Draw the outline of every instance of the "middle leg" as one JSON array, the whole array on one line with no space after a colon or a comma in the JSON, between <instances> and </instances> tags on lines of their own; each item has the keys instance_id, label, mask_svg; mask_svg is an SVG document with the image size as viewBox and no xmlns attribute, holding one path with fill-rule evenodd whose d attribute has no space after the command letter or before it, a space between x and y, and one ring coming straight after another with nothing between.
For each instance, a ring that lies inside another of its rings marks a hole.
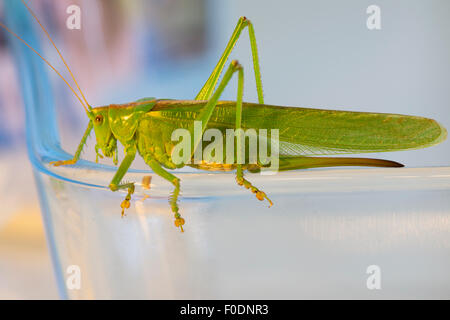
<instances>
[{"instance_id":1,"label":"middle leg","mask_svg":"<svg viewBox=\"0 0 450 320\"><path fill-rule=\"evenodd\" d=\"M113 192L123 189L127 189L128 191L127 195L125 199L121 204L122 212L122 218L125 213L125 209L128 209L130 207L130 203L131 197L135 190L134 183L125 183L121 184L122 180L132 163L135 158L136 152L136 148L133 144L125 148L126 155L110 184L109 187Z\"/></svg>"},{"instance_id":2,"label":"middle leg","mask_svg":"<svg viewBox=\"0 0 450 320\"><path fill-rule=\"evenodd\" d=\"M184 232L183 227L185 221L179 212L179 208L177 203L180 190L180 179L164 169L156 160L146 156L145 161L151 168L155 173L163 178L173 184L174 190L169 200L170 206L171 204L171 209L174 214L175 220L175 226L180 228L182 232Z\"/></svg>"}]
</instances>

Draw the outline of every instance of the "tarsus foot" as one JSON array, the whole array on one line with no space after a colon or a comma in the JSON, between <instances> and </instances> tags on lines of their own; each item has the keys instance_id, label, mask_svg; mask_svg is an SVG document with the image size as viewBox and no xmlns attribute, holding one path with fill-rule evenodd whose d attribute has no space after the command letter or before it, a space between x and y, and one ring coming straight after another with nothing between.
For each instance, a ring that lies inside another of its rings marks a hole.
<instances>
[{"instance_id":1,"label":"tarsus foot","mask_svg":"<svg viewBox=\"0 0 450 320\"><path fill-rule=\"evenodd\" d=\"M130 208L130 203L131 197L135 190L135 188L134 183L126 183L126 184L119 186L121 187L112 184L109 186L112 191L116 191L122 188L124 188L128 187L128 193L125 199L121 204L122 211L121 213L122 219L125 215L125 210Z\"/></svg>"},{"instance_id":2,"label":"tarsus foot","mask_svg":"<svg viewBox=\"0 0 450 320\"><path fill-rule=\"evenodd\" d=\"M179 208L177 202L180 190L180 183L179 179L174 179L173 183L175 187L175 189L169 200L171 206L172 212L174 212L175 221L174 223L176 227L181 229L181 232L184 232L183 227L184 223L185 225L185 220L182 218L180 213L179 212Z\"/></svg>"},{"instance_id":3,"label":"tarsus foot","mask_svg":"<svg viewBox=\"0 0 450 320\"><path fill-rule=\"evenodd\" d=\"M261 201L263 201L265 198L269 203L269 208L273 206L273 202L267 197L266 193L265 193L252 185L249 181L242 177L237 177L236 180L238 184L239 185L251 190L251 192L255 194L256 198Z\"/></svg>"},{"instance_id":4,"label":"tarsus foot","mask_svg":"<svg viewBox=\"0 0 450 320\"><path fill-rule=\"evenodd\" d=\"M179 213L177 214L175 214L175 222L174 222L176 227L179 227L181 230L181 232L184 232L183 227L184 223L185 225L185 220L183 219Z\"/></svg>"},{"instance_id":5,"label":"tarsus foot","mask_svg":"<svg viewBox=\"0 0 450 320\"><path fill-rule=\"evenodd\" d=\"M130 203L131 197L132 196L128 195L127 196L123 202L121 204L122 211L121 213L122 219L125 215L125 209L129 209L130 207Z\"/></svg>"}]
</instances>

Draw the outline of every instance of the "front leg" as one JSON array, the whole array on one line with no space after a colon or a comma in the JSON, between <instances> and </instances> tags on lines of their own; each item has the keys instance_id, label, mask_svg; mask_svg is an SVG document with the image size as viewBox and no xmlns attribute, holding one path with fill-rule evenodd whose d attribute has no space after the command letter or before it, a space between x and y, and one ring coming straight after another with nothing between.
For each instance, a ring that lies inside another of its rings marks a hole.
<instances>
[{"instance_id":1,"label":"front leg","mask_svg":"<svg viewBox=\"0 0 450 320\"><path fill-rule=\"evenodd\" d=\"M131 195L134 193L135 189L134 183L128 183L120 184L120 183L130 167L136 155L136 145L132 145L125 148L126 155L110 184L109 187L113 192L123 189L128 189L128 193L125 199L121 204L122 212L122 217L124 216L125 210L129 208L130 206Z\"/></svg>"},{"instance_id":2,"label":"front leg","mask_svg":"<svg viewBox=\"0 0 450 320\"><path fill-rule=\"evenodd\" d=\"M49 162L51 163L49 164L56 166L56 167L60 166L71 165L75 164L79 159L84 146L86 143L88 136L89 138L90 133L93 128L93 124L90 120L87 128L79 145L73 159L62 161Z\"/></svg>"}]
</instances>

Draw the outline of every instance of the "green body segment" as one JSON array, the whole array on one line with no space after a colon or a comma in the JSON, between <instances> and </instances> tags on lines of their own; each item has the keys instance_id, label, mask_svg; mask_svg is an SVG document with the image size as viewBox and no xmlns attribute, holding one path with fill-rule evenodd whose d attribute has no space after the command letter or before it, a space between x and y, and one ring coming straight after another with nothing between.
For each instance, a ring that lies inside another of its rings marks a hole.
<instances>
[{"instance_id":1,"label":"green body segment","mask_svg":"<svg viewBox=\"0 0 450 320\"><path fill-rule=\"evenodd\" d=\"M243 129L278 129L280 142L280 163L279 170L290 170L320 167L349 166L367 166L392 167L401 166L395 162L373 159L315 157L319 155L393 151L422 148L437 144L444 140L447 134L447 130L434 120L420 117L391 114L353 112L264 105L249 103L243 103L241 125ZM103 126L94 126L98 141L103 143L105 155L110 153L109 146L117 146L116 139L127 148L136 148L142 158L147 162L154 160L164 167L170 169L182 168L185 164L175 164L172 160L172 150L179 141L172 141L172 133L177 129L190 129L193 122L204 109L207 101L158 100L149 97L147 103L138 106L131 104L121 107L115 105L92 109L95 116L101 115L105 117ZM221 101L217 104L205 129L219 129L225 140L226 129L235 129L236 102ZM200 164L188 163L193 167L205 170L236 170L236 162L227 164L224 157L222 163L208 163L207 159ZM252 172L259 172L260 166L248 162L242 167ZM203 142L203 148L209 143Z\"/></svg>"},{"instance_id":2,"label":"green body segment","mask_svg":"<svg viewBox=\"0 0 450 320\"><path fill-rule=\"evenodd\" d=\"M420 117L391 114L354 112L262 105L244 102L242 110L242 129L278 129L280 141L280 170L289 170L328 166L349 165L382 166L391 166L386 162L374 162L370 159L365 159L312 157L318 155L394 151L422 148L437 144L444 140L447 134L446 129L434 120ZM174 164L171 158L173 148L179 142L171 140L173 131L181 128L190 129L193 122L204 109L207 102L201 101L151 100L147 104L136 106L131 104L123 107L111 106L93 109L94 115L104 115L105 119L104 127L95 125L97 139L107 146L116 146L115 140L119 140L126 150L128 145L135 145L143 159L153 159L168 169L182 168L184 164ZM205 129L220 129L225 139L226 129L235 129L236 102L220 101L214 109ZM227 164L223 158L223 165L205 162L201 165L197 164L191 166L207 170L230 170L236 168L235 163ZM254 172L258 169L249 163L245 168ZM106 148L105 155L112 151Z\"/></svg>"},{"instance_id":3,"label":"green body segment","mask_svg":"<svg viewBox=\"0 0 450 320\"><path fill-rule=\"evenodd\" d=\"M423 148L442 142L447 135L446 129L434 120L420 117L391 114L353 112L263 105L248 103L243 103L242 126L243 130L252 129L278 129L280 141L280 156L285 158L340 154L394 151ZM141 154L150 153L161 163L168 168L178 167L170 161L171 152L176 142L171 141L172 132L178 128L189 129L193 122L202 111L205 106L206 102L166 100L156 103L152 110L142 116L137 132L138 149ZM225 130L235 128L236 102L228 102L224 101L217 104L206 127L218 129L225 135ZM314 162L308 161L310 167L315 167ZM305 161L300 167L307 168ZM323 162L322 157L316 161Z\"/></svg>"}]
</instances>

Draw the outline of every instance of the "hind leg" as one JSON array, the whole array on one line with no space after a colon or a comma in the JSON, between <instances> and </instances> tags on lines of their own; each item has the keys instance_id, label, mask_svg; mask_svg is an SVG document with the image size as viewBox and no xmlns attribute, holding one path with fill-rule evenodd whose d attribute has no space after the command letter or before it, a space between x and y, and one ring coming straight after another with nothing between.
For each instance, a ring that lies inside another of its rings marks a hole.
<instances>
[{"instance_id":1,"label":"hind leg","mask_svg":"<svg viewBox=\"0 0 450 320\"><path fill-rule=\"evenodd\" d=\"M237 180L238 184L243 186L255 193L256 197L260 200L266 199L270 204L271 207L273 204L266 194L255 187L248 181L244 178L242 166L245 163L243 153L245 140L243 139L241 127L242 119L243 89L244 91L244 74L243 67L236 60L231 63L220 84L202 111L198 116L196 120L201 122L202 126L202 134L203 134L211 117L213 110L216 106L219 99L222 93L235 73L238 73L238 90L236 104L236 118L237 140L236 148L237 152ZM194 141L191 158L194 158L195 150L199 147L202 137L198 135ZM190 132L194 132L193 127Z\"/></svg>"},{"instance_id":2,"label":"hind leg","mask_svg":"<svg viewBox=\"0 0 450 320\"><path fill-rule=\"evenodd\" d=\"M258 95L258 101L260 104L264 104L263 92L260 68L254 28L252 22L245 17L241 17L238 22L234 31L221 57L206 83L196 97L195 100L207 100L211 99L220 76L231 53L242 32L246 28L248 28L250 44L252 53L254 74L255 74L256 87Z\"/></svg>"},{"instance_id":3,"label":"hind leg","mask_svg":"<svg viewBox=\"0 0 450 320\"><path fill-rule=\"evenodd\" d=\"M257 199L261 201L265 199L270 203L269 207L273 206L273 202L268 198L266 194L254 186L247 180L244 177L242 166L242 163L244 163L244 158L242 152L245 148L243 144L245 141L242 137L241 123L242 121L242 103L243 99L244 79L244 74L241 66L238 70L238 89L236 107L236 119L237 141L236 145L237 155L237 165L236 180L239 185L251 190L251 192L255 194Z\"/></svg>"}]
</instances>

